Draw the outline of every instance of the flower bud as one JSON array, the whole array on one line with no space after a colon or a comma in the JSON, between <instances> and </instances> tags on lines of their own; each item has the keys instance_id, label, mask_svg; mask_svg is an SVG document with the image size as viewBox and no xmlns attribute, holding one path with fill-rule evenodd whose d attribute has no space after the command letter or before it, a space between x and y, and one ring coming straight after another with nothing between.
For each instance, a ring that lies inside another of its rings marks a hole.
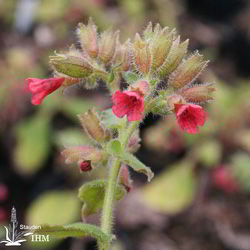
<instances>
[{"instance_id":1,"label":"flower bud","mask_svg":"<svg viewBox=\"0 0 250 250\"><path fill-rule=\"evenodd\" d=\"M170 33L169 35L161 34L155 38L153 42L152 41L152 46L151 50L152 54L152 70L155 70L162 66L169 53L173 40L174 33Z\"/></svg>"},{"instance_id":2,"label":"flower bud","mask_svg":"<svg viewBox=\"0 0 250 250\"><path fill-rule=\"evenodd\" d=\"M91 163L91 161L82 161L79 163L81 172L87 172L92 170Z\"/></svg>"},{"instance_id":3,"label":"flower bud","mask_svg":"<svg viewBox=\"0 0 250 250\"><path fill-rule=\"evenodd\" d=\"M116 64L121 65L120 67L122 71L128 71L130 69L131 59L131 55L129 45L130 47L130 39L129 39L122 45L118 44L117 46L116 61L115 59Z\"/></svg>"},{"instance_id":4,"label":"flower bud","mask_svg":"<svg viewBox=\"0 0 250 250\"><path fill-rule=\"evenodd\" d=\"M186 88L178 92L187 102L199 103L202 102L206 102L214 99L213 98L213 97L209 95L211 93L216 90L215 89L212 85L214 84L209 83L211 84L207 84L195 85L189 88Z\"/></svg>"},{"instance_id":5,"label":"flower bud","mask_svg":"<svg viewBox=\"0 0 250 250\"><path fill-rule=\"evenodd\" d=\"M183 97L179 95L172 95L168 97L167 102L170 109L170 110L174 111L175 109L175 105L178 104L184 104L186 103Z\"/></svg>"},{"instance_id":6,"label":"flower bud","mask_svg":"<svg viewBox=\"0 0 250 250\"><path fill-rule=\"evenodd\" d=\"M203 61L203 56L202 56L197 52L189 57L187 60L183 61L183 63L179 65L179 67L170 75L168 83L172 86L177 89L179 89L183 87L188 84L190 84L196 79L206 66L208 62L209 61Z\"/></svg>"},{"instance_id":7,"label":"flower bud","mask_svg":"<svg viewBox=\"0 0 250 250\"><path fill-rule=\"evenodd\" d=\"M83 161L91 161L91 166L94 166L100 164L106 164L108 159L108 154L104 151L92 146L72 146L74 147L69 147L63 150L62 153L62 154L65 158L65 163L67 164L78 163L80 166Z\"/></svg>"},{"instance_id":8,"label":"flower bud","mask_svg":"<svg viewBox=\"0 0 250 250\"><path fill-rule=\"evenodd\" d=\"M174 71L179 65L184 57L187 51L188 44L188 40L187 40L180 44L180 37L178 37L172 44L170 51L164 63L158 70L159 73L162 78L164 78Z\"/></svg>"},{"instance_id":9,"label":"flower bud","mask_svg":"<svg viewBox=\"0 0 250 250\"><path fill-rule=\"evenodd\" d=\"M138 92L143 96L144 96L148 93L149 87L149 86L148 82L144 80L141 80L139 81L134 84L130 86L129 86L128 90L130 91L134 91Z\"/></svg>"},{"instance_id":10,"label":"flower bud","mask_svg":"<svg viewBox=\"0 0 250 250\"><path fill-rule=\"evenodd\" d=\"M58 53L58 55L50 57L50 62L54 69L58 72L74 78L84 78L88 76L93 73L94 67L85 59L86 58L67 55L59 55Z\"/></svg>"},{"instance_id":11,"label":"flower bud","mask_svg":"<svg viewBox=\"0 0 250 250\"><path fill-rule=\"evenodd\" d=\"M122 164L120 169L119 178L119 183L123 185L127 191L128 192L130 192L133 187L132 182L133 182L130 176L129 170L127 166L124 164Z\"/></svg>"},{"instance_id":12,"label":"flower bud","mask_svg":"<svg viewBox=\"0 0 250 250\"><path fill-rule=\"evenodd\" d=\"M65 78L65 79L62 85L63 87L67 87L71 86L75 84L81 83L82 81L82 79L80 78L76 78L69 77Z\"/></svg>"},{"instance_id":13,"label":"flower bud","mask_svg":"<svg viewBox=\"0 0 250 250\"><path fill-rule=\"evenodd\" d=\"M83 24L79 24L79 26L77 30L77 34L82 48L86 51L91 58L96 58L98 54L98 39L97 28L93 21L92 22L92 18L90 18L87 26Z\"/></svg>"},{"instance_id":14,"label":"flower bud","mask_svg":"<svg viewBox=\"0 0 250 250\"><path fill-rule=\"evenodd\" d=\"M116 31L114 34L113 32L109 30L110 31L104 31L101 35L100 41L99 44L99 57L101 61L105 64L108 64L113 58L115 54L116 50L116 46L118 42L119 38L119 31Z\"/></svg>"},{"instance_id":15,"label":"flower bud","mask_svg":"<svg viewBox=\"0 0 250 250\"><path fill-rule=\"evenodd\" d=\"M152 38L153 37L152 22L149 22L148 26L146 28L143 33L143 36L145 40L148 40Z\"/></svg>"},{"instance_id":16,"label":"flower bud","mask_svg":"<svg viewBox=\"0 0 250 250\"><path fill-rule=\"evenodd\" d=\"M140 35L137 33L135 37L135 40L133 46L133 58L136 69L140 72L144 74L146 74L150 71L152 63L152 58L149 47L149 44L141 39Z\"/></svg>"},{"instance_id":17,"label":"flower bud","mask_svg":"<svg viewBox=\"0 0 250 250\"><path fill-rule=\"evenodd\" d=\"M94 109L90 110L89 110L83 114L78 115L78 117L85 131L89 137L97 142L101 143L109 140L111 136L110 135L109 131L104 128L101 124L100 118L98 116Z\"/></svg>"},{"instance_id":18,"label":"flower bud","mask_svg":"<svg viewBox=\"0 0 250 250\"><path fill-rule=\"evenodd\" d=\"M134 153L137 152L137 151L140 147L141 145L140 144L141 140L139 134L139 130L137 129L132 135L129 140L128 143L128 150L130 153Z\"/></svg>"}]
</instances>

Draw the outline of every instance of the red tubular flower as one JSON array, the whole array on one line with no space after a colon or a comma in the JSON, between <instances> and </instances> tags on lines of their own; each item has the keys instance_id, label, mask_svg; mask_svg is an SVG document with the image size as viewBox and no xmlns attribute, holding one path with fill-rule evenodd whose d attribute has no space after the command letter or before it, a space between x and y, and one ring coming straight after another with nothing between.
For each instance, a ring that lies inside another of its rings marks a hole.
<instances>
[{"instance_id":1,"label":"red tubular flower","mask_svg":"<svg viewBox=\"0 0 250 250\"><path fill-rule=\"evenodd\" d=\"M194 134L199 132L199 130L198 126L203 126L205 121L206 115L205 111L204 110L201 106L193 104L175 104L174 107L175 105L176 118L179 125L182 130L186 131L191 134Z\"/></svg>"},{"instance_id":2,"label":"red tubular flower","mask_svg":"<svg viewBox=\"0 0 250 250\"><path fill-rule=\"evenodd\" d=\"M33 105L38 105L42 103L44 98L51 93L60 87L63 83L65 79L64 77L60 77L56 78L42 79L34 78L30 78L26 79L26 81L28 85L28 91L29 91L33 94L32 99L32 101L31 101Z\"/></svg>"},{"instance_id":3,"label":"red tubular flower","mask_svg":"<svg viewBox=\"0 0 250 250\"><path fill-rule=\"evenodd\" d=\"M138 91L126 91L122 92L118 90L114 93L112 97L113 103L112 110L115 115L120 118L126 115L127 115L128 121L136 121L141 119L141 115L143 114L144 110L144 96Z\"/></svg>"}]
</instances>

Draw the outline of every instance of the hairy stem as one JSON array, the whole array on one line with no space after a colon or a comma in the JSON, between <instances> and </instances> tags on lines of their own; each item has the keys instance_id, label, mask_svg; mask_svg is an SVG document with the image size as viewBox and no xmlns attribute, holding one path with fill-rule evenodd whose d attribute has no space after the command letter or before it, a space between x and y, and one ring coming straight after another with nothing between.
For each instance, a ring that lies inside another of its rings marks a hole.
<instances>
[{"instance_id":1,"label":"hairy stem","mask_svg":"<svg viewBox=\"0 0 250 250\"><path fill-rule=\"evenodd\" d=\"M105 193L101 223L101 228L103 232L107 234L111 234L112 232L112 222L113 206L116 187L118 177L120 168L120 163L121 163L119 159L115 158L112 162L112 167L111 165L108 181L108 185L106 189ZM128 128L125 128L125 124L124 123L121 139L123 150L125 150L126 146L128 143L129 139L137 127L140 123L140 121L134 121L136 122L131 122L128 126ZM107 245L107 249L104 250L109 250L109 245ZM100 250L104 249L100 247Z\"/></svg>"},{"instance_id":2,"label":"hairy stem","mask_svg":"<svg viewBox=\"0 0 250 250\"><path fill-rule=\"evenodd\" d=\"M110 173L108 181L108 186L107 186L104 200L103 211L101 221L101 228L104 233L109 234L112 232L112 216L113 204L116 187L118 174L119 174L120 164L120 160L116 159L114 159L111 166Z\"/></svg>"}]
</instances>

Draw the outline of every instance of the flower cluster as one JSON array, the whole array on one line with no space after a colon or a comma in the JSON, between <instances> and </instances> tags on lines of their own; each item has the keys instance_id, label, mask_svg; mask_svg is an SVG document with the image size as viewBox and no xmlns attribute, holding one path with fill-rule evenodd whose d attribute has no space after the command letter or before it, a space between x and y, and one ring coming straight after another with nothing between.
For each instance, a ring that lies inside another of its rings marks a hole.
<instances>
[{"instance_id":1,"label":"flower cluster","mask_svg":"<svg viewBox=\"0 0 250 250\"><path fill-rule=\"evenodd\" d=\"M70 47L69 51L60 53L50 57L50 63L54 71L55 78L44 79L28 78L27 81L29 91L33 94L32 103L35 105L41 104L43 100L46 96L62 86L66 87L83 81L87 89L97 87L98 78L105 81L112 94L112 100L113 104L112 108L113 114L120 118L127 116L128 121L141 121L147 113L151 112L163 115L171 113L175 113L177 121L181 129L189 133L196 133L199 131L198 126L203 126L206 118L206 113L201 105L213 99L209 94L215 90L212 84L195 84L194 82L206 66L208 61L203 61L203 57L197 52L187 56L188 40L181 42L179 37L174 30L170 31L167 27L163 28L158 24L153 28L151 23L147 26L142 35L136 34L133 43L129 39L122 45L119 40L119 31L114 32L110 30L102 32L99 36L96 26L90 18L88 25L79 24L77 33L82 50L78 50L73 46ZM129 85L128 89L120 90L120 81L121 77L125 79Z\"/></svg>"},{"instance_id":2,"label":"flower cluster","mask_svg":"<svg viewBox=\"0 0 250 250\"><path fill-rule=\"evenodd\" d=\"M129 167L140 173L145 174L150 182L154 175L151 169L145 165L133 155L140 147L139 125L149 113L165 116L172 113L176 115L176 120L181 130L191 133L196 133L200 130L198 126L203 126L207 116L202 105L213 99L210 95L214 90L213 84L199 84L194 82L208 64L198 52L187 55L188 40L182 42L174 30L163 28L158 24L154 28L150 22L142 35L136 34L133 41L129 40L122 44L119 40L119 31L114 32L110 30L98 34L96 26L90 18L87 25L79 24L77 34L81 48L77 49L72 45L68 51L57 53L50 57L50 63L54 71L54 78L44 79L27 78L28 90L33 94L31 102L35 105L41 104L46 96L59 88L66 88L71 85L81 83L88 89L97 87L99 82L105 82L112 96L112 108L99 112L93 108L84 113L77 115L87 136L91 139L89 145L80 145L68 147L61 152L67 164L76 163L82 173L89 172L101 166L107 167L110 172L108 180L97 180L86 183L79 189L79 198L84 204L82 210L83 218L102 209L101 228L96 228L87 224L80 224L85 235L90 235L98 239L99 249L109 250L112 237L112 209L114 201L122 198L132 187L132 181L129 174ZM80 229L71 226L73 234L67 226L66 232L70 236L75 236L77 231L81 235ZM127 82L127 88L122 88L121 82Z\"/></svg>"}]
</instances>

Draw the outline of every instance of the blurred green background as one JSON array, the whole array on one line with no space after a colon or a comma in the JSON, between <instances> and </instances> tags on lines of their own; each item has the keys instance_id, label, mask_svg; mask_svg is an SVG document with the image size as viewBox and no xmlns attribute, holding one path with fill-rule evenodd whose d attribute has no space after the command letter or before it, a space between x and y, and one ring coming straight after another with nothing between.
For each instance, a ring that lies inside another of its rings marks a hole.
<instances>
[{"instance_id":1,"label":"blurred green background","mask_svg":"<svg viewBox=\"0 0 250 250\"><path fill-rule=\"evenodd\" d=\"M81 184L89 180L105 176L105 169L99 169L90 174L81 174L76 166L66 166L60 155L63 146L85 144L87 140L76 118L76 114L85 112L89 107L96 106L100 110L111 106L111 99L103 85L94 90L85 90L81 85L71 87L63 92L59 91L49 96L41 106L32 106L30 102L31 97L24 87L24 79L28 77L46 78L53 75L48 63L48 56L55 51L66 49L73 43L78 44L75 33L76 26L80 22L86 23L91 15L101 31L109 27L120 29L122 42L144 29L149 21L174 28L181 34L181 40L190 39L190 51L200 50L210 62L208 69L199 79L203 82L216 82L215 101L207 106L208 120L198 135L183 134L176 125L174 116L163 118L149 115L141 128L142 146L136 155L157 174L151 183L147 185L145 177L132 172L133 189L124 200L119 202L116 211L116 233L118 239L112 250L250 250L250 65L250 2L242 0L49 0L0 0L0 224L9 224L11 207L16 206L19 224L38 225L43 223L64 224L80 220L81 203L77 198L77 191ZM90 239L81 240L69 239L62 241L35 244L25 243L17 249L84 249L88 250L95 249L95 242ZM98 223L99 215L89 217L88 222ZM4 227L0 227L0 239L5 237Z\"/></svg>"}]
</instances>

